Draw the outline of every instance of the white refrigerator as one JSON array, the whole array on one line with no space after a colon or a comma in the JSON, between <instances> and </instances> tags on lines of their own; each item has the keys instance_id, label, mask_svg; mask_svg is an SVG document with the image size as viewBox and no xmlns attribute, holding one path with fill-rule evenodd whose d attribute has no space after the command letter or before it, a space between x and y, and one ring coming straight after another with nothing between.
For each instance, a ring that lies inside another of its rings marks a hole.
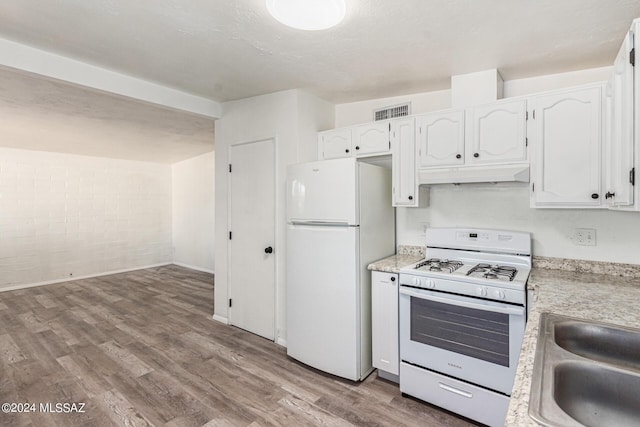
<instances>
[{"instance_id":1,"label":"white refrigerator","mask_svg":"<svg viewBox=\"0 0 640 427\"><path fill-rule=\"evenodd\" d=\"M298 361L325 372L354 381L362 380L372 371L371 346L371 273L366 269L369 263L393 254L395 250L395 220L392 199L391 170L347 158L291 165L287 170L287 247L286 274L287 354Z\"/></svg>"}]
</instances>

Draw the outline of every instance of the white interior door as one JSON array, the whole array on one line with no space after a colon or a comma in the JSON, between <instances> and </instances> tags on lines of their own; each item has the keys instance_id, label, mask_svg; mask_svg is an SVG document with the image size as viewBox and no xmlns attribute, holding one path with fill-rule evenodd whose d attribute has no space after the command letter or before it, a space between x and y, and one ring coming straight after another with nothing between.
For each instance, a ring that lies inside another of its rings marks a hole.
<instances>
[{"instance_id":1,"label":"white interior door","mask_svg":"<svg viewBox=\"0 0 640 427\"><path fill-rule=\"evenodd\" d=\"M274 248L275 238L275 172L274 139L270 139L231 146L229 154L230 168L229 249L229 320L231 324L272 340L275 336L275 260L278 248Z\"/></svg>"}]
</instances>

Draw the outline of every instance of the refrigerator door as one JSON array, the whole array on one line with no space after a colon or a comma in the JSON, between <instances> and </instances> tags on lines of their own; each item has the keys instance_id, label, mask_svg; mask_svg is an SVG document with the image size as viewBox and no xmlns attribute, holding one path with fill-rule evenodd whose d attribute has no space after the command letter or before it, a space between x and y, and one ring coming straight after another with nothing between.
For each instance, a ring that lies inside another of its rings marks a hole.
<instances>
[{"instance_id":1,"label":"refrigerator door","mask_svg":"<svg viewBox=\"0 0 640 427\"><path fill-rule=\"evenodd\" d=\"M340 223L354 225L359 225L357 194L357 164L355 159L349 158L290 165L287 169L287 223L299 223L312 221L316 223Z\"/></svg>"},{"instance_id":2,"label":"refrigerator door","mask_svg":"<svg viewBox=\"0 0 640 427\"><path fill-rule=\"evenodd\" d=\"M328 373L352 380L359 380L361 376L360 363L360 310L358 261L357 257L359 232L358 227L288 225L287 233L287 354L301 362Z\"/></svg>"}]
</instances>

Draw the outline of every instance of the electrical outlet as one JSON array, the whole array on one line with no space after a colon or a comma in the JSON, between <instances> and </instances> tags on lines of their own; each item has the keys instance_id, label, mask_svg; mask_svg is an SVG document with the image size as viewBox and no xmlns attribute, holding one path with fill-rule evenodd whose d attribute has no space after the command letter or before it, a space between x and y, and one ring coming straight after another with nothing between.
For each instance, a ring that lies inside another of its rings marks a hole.
<instances>
[{"instance_id":1,"label":"electrical outlet","mask_svg":"<svg viewBox=\"0 0 640 427\"><path fill-rule=\"evenodd\" d=\"M592 246L596 246L596 230L594 229L578 228L580 229L575 229L574 236L574 243L577 245Z\"/></svg>"}]
</instances>

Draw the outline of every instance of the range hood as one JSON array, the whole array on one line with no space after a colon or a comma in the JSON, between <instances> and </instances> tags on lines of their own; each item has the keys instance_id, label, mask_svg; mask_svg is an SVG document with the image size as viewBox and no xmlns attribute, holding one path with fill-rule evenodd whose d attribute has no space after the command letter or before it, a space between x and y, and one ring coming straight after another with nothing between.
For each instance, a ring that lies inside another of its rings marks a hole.
<instances>
[{"instance_id":1,"label":"range hood","mask_svg":"<svg viewBox=\"0 0 640 427\"><path fill-rule=\"evenodd\" d=\"M448 184L496 182L529 182L529 164L513 164L511 165L504 165L470 166L446 168L428 169L419 170L418 175L418 185Z\"/></svg>"}]
</instances>

